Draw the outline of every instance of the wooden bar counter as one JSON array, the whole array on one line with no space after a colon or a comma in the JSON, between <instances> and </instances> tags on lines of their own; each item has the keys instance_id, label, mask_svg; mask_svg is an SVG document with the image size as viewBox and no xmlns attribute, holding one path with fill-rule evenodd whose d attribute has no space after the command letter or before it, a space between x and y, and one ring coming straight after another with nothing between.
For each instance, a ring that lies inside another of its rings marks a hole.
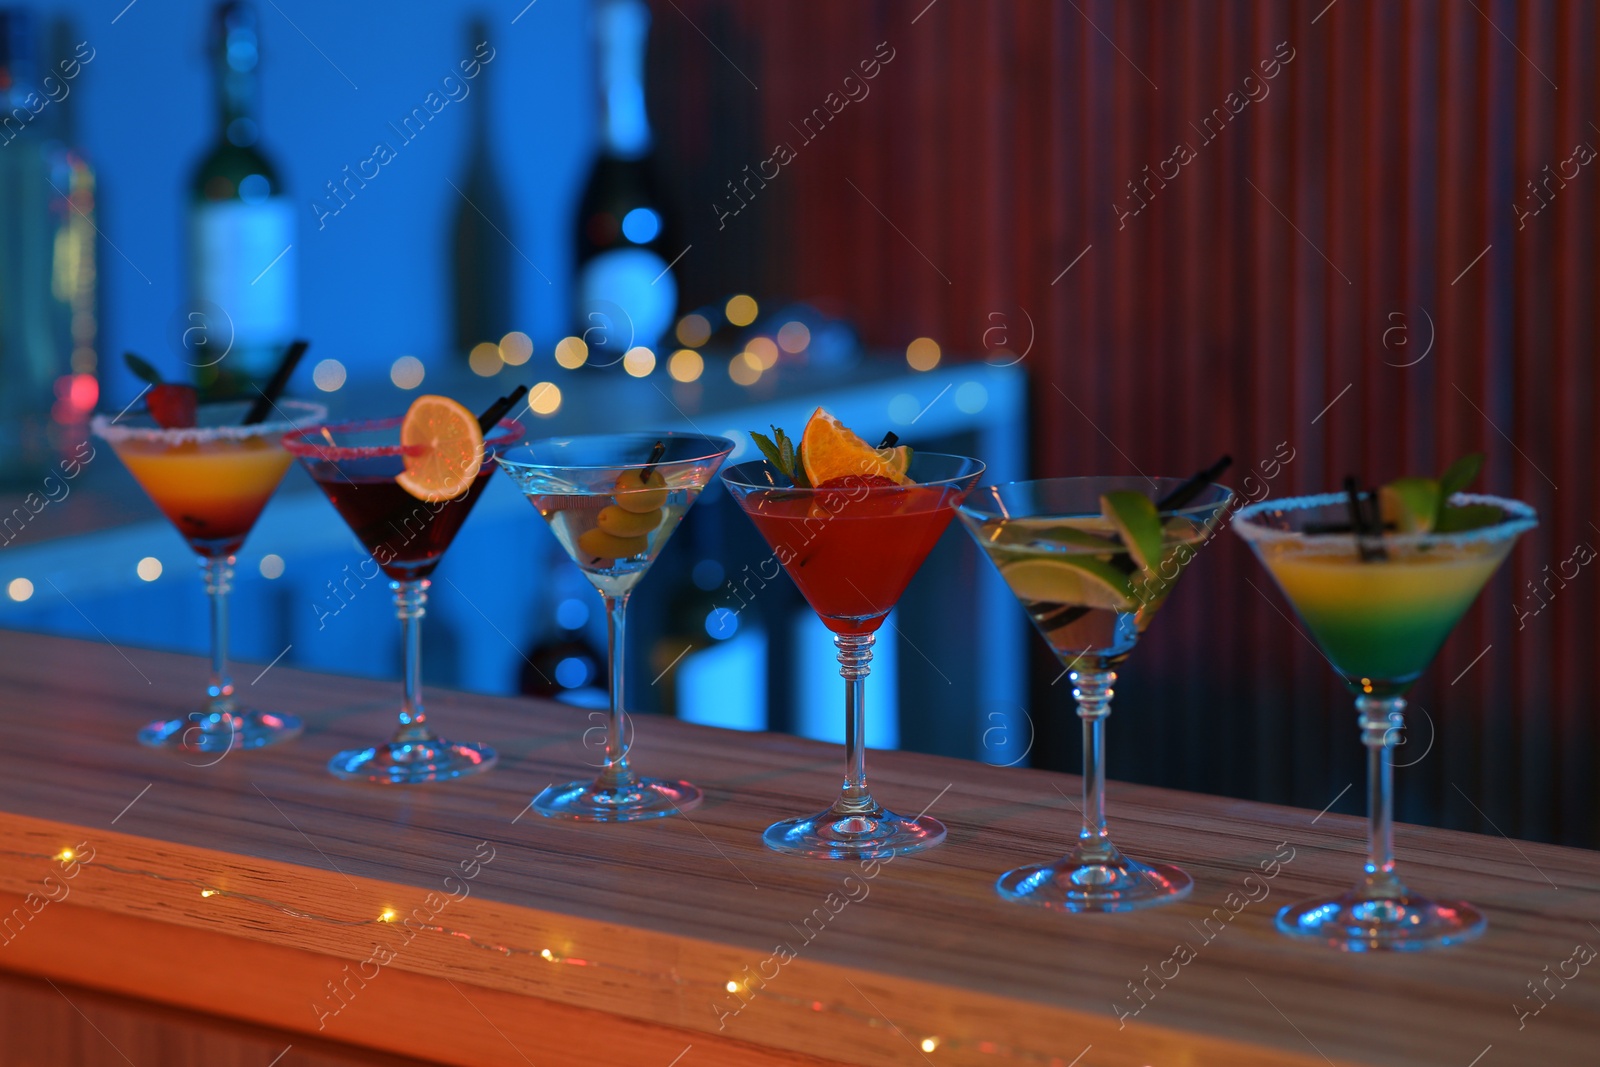
<instances>
[{"instance_id":1,"label":"wooden bar counter","mask_svg":"<svg viewBox=\"0 0 1600 1067\"><path fill-rule=\"evenodd\" d=\"M540 1067L762 1067L784 1065L1014 1064L1095 1067L1580 1064L1600 1057L1600 969L1587 966L1600 942L1600 854L1413 826L1396 831L1403 873L1420 892L1468 898L1489 913L1490 931L1475 944L1419 955L1348 955L1288 941L1271 924L1282 903L1351 882L1363 858L1364 824L1354 818L1112 783L1109 797L1117 841L1138 857L1181 863L1197 881L1190 901L1142 913L1069 917L1003 903L991 888L1001 870L1064 852L1076 830L1076 777L903 753L874 752L868 762L875 794L902 812L928 808L951 829L941 848L873 865L800 861L766 851L759 832L774 819L818 810L839 786L839 749L781 735L733 733L656 719L638 721L634 752L640 771L687 777L706 790L706 803L686 817L609 827L555 823L527 810L529 797L596 760L586 712L560 705L431 691L430 716L444 735L492 743L501 765L481 778L403 790L341 783L322 769L335 750L372 742L391 729L399 685L240 665L234 673L249 703L304 716L306 734L280 748L207 757L141 748L132 736L141 723L191 704L205 674L199 659L7 632L0 637L0 1009L0 1062L168 1063L208 1034L297 1063L536 1064ZM256 1051L203 1062L266 1064Z\"/></svg>"}]
</instances>

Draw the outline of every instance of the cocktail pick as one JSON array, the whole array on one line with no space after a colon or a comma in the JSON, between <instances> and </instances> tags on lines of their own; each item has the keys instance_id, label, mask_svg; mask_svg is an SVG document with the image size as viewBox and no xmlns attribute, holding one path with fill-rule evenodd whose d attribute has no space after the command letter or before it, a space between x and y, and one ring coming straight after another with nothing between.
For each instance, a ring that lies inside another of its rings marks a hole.
<instances>
[{"instance_id":1,"label":"cocktail pick","mask_svg":"<svg viewBox=\"0 0 1600 1067\"><path fill-rule=\"evenodd\" d=\"M640 480L642 484L648 484L649 478L659 464L665 453L667 447L663 441L656 441L646 465L640 472Z\"/></svg>"},{"instance_id":2,"label":"cocktail pick","mask_svg":"<svg viewBox=\"0 0 1600 1067\"><path fill-rule=\"evenodd\" d=\"M528 391L526 385L519 385L509 393L493 402L478 418L480 431L487 435Z\"/></svg>"},{"instance_id":3,"label":"cocktail pick","mask_svg":"<svg viewBox=\"0 0 1600 1067\"><path fill-rule=\"evenodd\" d=\"M279 396L283 393L295 368L309 346L309 341L298 339L290 344L268 384L246 414L241 425L255 425L265 420Z\"/></svg>"},{"instance_id":4,"label":"cocktail pick","mask_svg":"<svg viewBox=\"0 0 1600 1067\"><path fill-rule=\"evenodd\" d=\"M1180 509L1191 501L1214 482L1232 463L1231 455L1224 454L1211 466L1199 472L1177 487L1158 502L1156 506L1158 512L1166 512Z\"/></svg>"}]
</instances>

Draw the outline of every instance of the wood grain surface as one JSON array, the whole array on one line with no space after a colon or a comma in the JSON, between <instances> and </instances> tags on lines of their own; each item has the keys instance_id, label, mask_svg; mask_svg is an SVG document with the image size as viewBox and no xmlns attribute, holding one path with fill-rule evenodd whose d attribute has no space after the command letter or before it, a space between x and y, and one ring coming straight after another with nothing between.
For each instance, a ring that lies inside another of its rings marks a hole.
<instances>
[{"instance_id":1,"label":"wood grain surface","mask_svg":"<svg viewBox=\"0 0 1600 1067\"><path fill-rule=\"evenodd\" d=\"M348 785L322 770L335 750L378 739L390 729L399 686L272 668L242 691L254 704L304 715L307 733L287 746L215 759L140 748L132 735L145 720L189 706L205 675L198 658L0 632L0 892L14 894L0 920L0 966L293 1031L459 1064L703 1064L1060 1064L1102 1065L1519 1064L1585 1062L1600 1020L1600 974L1572 962L1576 946L1599 943L1600 857L1586 851L1408 826L1396 832L1403 873L1419 892L1467 898L1488 911L1491 930L1479 943L1419 956L1348 956L1287 941L1270 924L1277 906L1352 882L1362 858L1363 826L1354 818L1112 783L1112 829L1131 855L1181 863L1198 883L1191 901L1130 916L1058 916L999 901L991 883L1007 867L1060 854L1076 830L1077 778L904 753L872 753L868 766L876 795L899 810L930 809L951 828L944 846L871 869L776 856L758 838L771 820L820 808L839 786L837 746L639 719L633 753L641 771L686 776L706 789L707 802L687 817L605 828L555 823L524 811L532 794L594 762L585 712L558 705L433 691L429 712L443 734L493 743L502 764L481 778L408 790Z\"/></svg>"}]
</instances>

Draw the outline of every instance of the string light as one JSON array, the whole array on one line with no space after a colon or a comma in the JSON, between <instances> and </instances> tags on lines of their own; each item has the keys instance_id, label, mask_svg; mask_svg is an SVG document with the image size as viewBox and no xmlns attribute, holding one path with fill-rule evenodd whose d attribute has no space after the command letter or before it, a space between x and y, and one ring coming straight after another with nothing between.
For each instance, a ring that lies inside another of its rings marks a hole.
<instances>
[{"instance_id":1,"label":"string light","mask_svg":"<svg viewBox=\"0 0 1600 1067\"><path fill-rule=\"evenodd\" d=\"M698 984L672 970L665 972L644 971L624 965L558 955L549 948L535 950L481 940L470 932L434 924L406 922L407 929L436 933L457 939L473 947L508 957L523 955L541 958L549 963L572 966L594 967L684 989ZM95 859L93 869L199 888L202 898L223 897L271 908L290 917L346 928L392 923L398 920L396 909L384 907L375 918L351 920L301 911L285 903L257 895L213 888L195 879L177 877L150 870L122 867ZM1068 1063L1055 1054L984 1039L963 1039L933 1034L920 1040L919 1047L926 1053L943 1047L951 1050L968 1049L1047 1067L1068 1067ZM830 1005L818 1000L796 998L764 987L757 992L760 998L835 1016L869 1028L888 1029L891 1025L881 1017L843 1004ZM0 855L64 861L77 857L74 850L67 848L49 854L0 849ZM730 980L721 985L728 993L736 993L742 988L738 982Z\"/></svg>"}]
</instances>

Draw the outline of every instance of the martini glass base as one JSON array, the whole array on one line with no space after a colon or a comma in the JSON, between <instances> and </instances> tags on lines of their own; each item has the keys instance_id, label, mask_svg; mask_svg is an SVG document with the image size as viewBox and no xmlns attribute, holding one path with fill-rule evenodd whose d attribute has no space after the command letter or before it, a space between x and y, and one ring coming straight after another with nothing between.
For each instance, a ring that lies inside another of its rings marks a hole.
<instances>
[{"instance_id":1,"label":"martini glass base","mask_svg":"<svg viewBox=\"0 0 1600 1067\"><path fill-rule=\"evenodd\" d=\"M842 814L831 809L812 817L784 820L770 826L762 836L766 846L780 853L826 859L845 859L914 853L935 846L944 840L947 828L933 817L908 818L883 809L863 814Z\"/></svg>"},{"instance_id":2,"label":"martini glass base","mask_svg":"<svg viewBox=\"0 0 1600 1067\"><path fill-rule=\"evenodd\" d=\"M691 810L699 805L703 797L701 790L687 781L675 781L644 777L622 786L602 787L594 780L574 781L548 787L533 800L532 807L546 817L588 822L623 822L665 817Z\"/></svg>"},{"instance_id":3,"label":"martini glass base","mask_svg":"<svg viewBox=\"0 0 1600 1067\"><path fill-rule=\"evenodd\" d=\"M1410 951L1436 948L1471 940L1482 934L1486 927L1484 915L1468 903L1449 901L1435 902L1408 894L1394 899L1370 899L1348 893L1335 898L1305 901L1282 908L1275 923L1282 933L1298 939L1320 942L1344 951Z\"/></svg>"},{"instance_id":4,"label":"martini glass base","mask_svg":"<svg viewBox=\"0 0 1600 1067\"><path fill-rule=\"evenodd\" d=\"M1187 897L1194 886L1191 877L1178 867L1167 865L1147 865L1119 856L1111 863L1084 863L1071 856L1052 864L1026 866L1009 871L996 881L996 890L1004 899L1057 911L1076 912L1111 912L1132 910L1175 902Z\"/></svg>"},{"instance_id":5,"label":"martini glass base","mask_svg":"<svg viewBox=\"0 0 1600 1067\"><path fill-rule=\"evenodd\" d=\"M493 749L478 743L462 743L434 739L426 741L391 742L371 748L339 752L328 764L328 771L342 779L397 785L416 784L453 779L486 771L495 765L498 756Z\"/></svg>"},{"instance_id":6,"label":"martini glass base","mask_svg":"<svg viewBox=\"0 0 1600 1067\"><path fill-rule=\"evenodd\" d=\"M171 747L202 753L222 753L235 748L254 749L292 739L300 735L305 725L298 716L244 709L228 713L195 712L184 718L154 721L139 731L138 740L143 744L154 747Z\"/></svg>"}]
</instances>

